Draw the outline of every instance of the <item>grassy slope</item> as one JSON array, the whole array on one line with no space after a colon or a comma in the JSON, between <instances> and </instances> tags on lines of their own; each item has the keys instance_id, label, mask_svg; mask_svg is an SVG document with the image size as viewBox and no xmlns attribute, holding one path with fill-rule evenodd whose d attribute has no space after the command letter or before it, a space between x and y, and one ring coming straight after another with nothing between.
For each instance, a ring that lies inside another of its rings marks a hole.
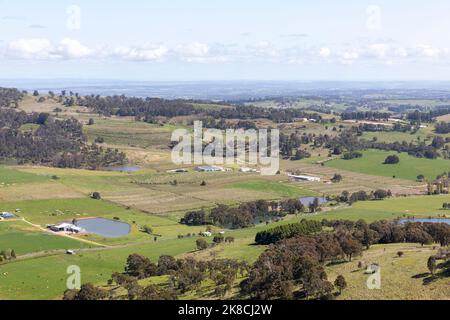
<instances>
[{"instance_id":1,"label":"grassy slope","mask_svg":"<svg viewBox=\"0 0 450 320\"><path fill-rule=\"evenodd\" d=\"M51 256L10 263L5 265L0 265L0 299L54 299L60 297L66 288L66 281L68 276L65 272L69 266L76 265L81 268L82 283L89 282L103 284L108 280L113 272L119 271L123 270L127 256L133 252L141 253L155 260L162 254L176 255L193 250L195 247L195 239L183 239L181 240L172 240L111 250L102 250L94 252L83 252L75 256L61 255Z\"/></svg>"},{"instance_id":2,"label":"grassy slope","mask_svg":"<svg viewBox=\"0 0 450 320\"><path fill-rule=\"evenodd\" d=\"M9 273L5 280L0 283L0 296L14 297L20 289L22 298L39 298L52 299L62 292L64 285L60 282L65 281L65 268L72 264L81 265L83 274L83 282L93 282L99 284L104 284L111 272L121 270L127 255L136 252L146 255L155 260L162 254L182 255L193 250L195 246L195 238L171 239L166 239L156 243L136 244L129 247L95 252L83 253L76 257L61 255L29 260L0 266L0 274ZM340 218L356 220L362 218L368 221L398 217L405 215L425 216L442 214L446 213L439 209L443 202L450 202L450 196L434 197L398 198L380 202L374 201L357 203L351 208L328 212L306 217L311 219ZM260 225L253 228L233 231L227 231L227 234L236 238L236 243L229 245L222 245L206 251L194 254L199 258L211 258L211 254L223 258L244 259L253 262L266 247L260 246L254 246L253 242L256 232L282 224L286 224L298 221L300 217L291 216L278 224ZM50 287L47 291L42 292L42 281ZM21 273L28 267L28 272L24 277ZM55 272L49 273L49 268ZM19 283L18 287L13 283Z\"/></svg>"},{"instance_id":3,"label":"grassy slope","mask_svg":"<svg viewBox=\"0 0 450 320\"><path fill-rule=\"evenodd\" d=\"M327 272L331 281L334 281L338 275L343 275L348 283L348 287L338 299L341 300L369 300L390 299L411 300L415 299L424 300L434 300L441 299L448 300L450 291L448 286L449 278L440 277L433 281L426 283L430 278L427 267L427 261L430 256L437 252L430 246L423 247L412 244L395 244L393 245L378 245L363 253L363 256L356 258L353 262L332 266L327 268ZM363 273L366 270L357 270L358 261L363 261L367 264L374 263L378 263L381 268L381 290L368 290L366 283L369 277ZM400 258L396 254L400 251L404 251L404 256Z\"/></svg>"},{"instance_id":4,"label":"grassy slope","mask_svg":"<svg viewBox=\"0 0 450 320\"><path fill-rule=\"evenodd\" d=\"M362 158L351 160L346 160L340 159L329 162L325 165L331 167L351 171L368 174L389 177L395 176L398 178L410 180L415 180L419 174L423 174L428 179L435 179L438 175L449 171L450 167L450 161L441 158L435 160L423 159L410 156L406 153L396 154L398 153L375 150L371 150L363 152L364 156ZM400 159L400 163L395 165L384 165L383 163L388 155L398 155Z\"/></svg>"}]
</instances>

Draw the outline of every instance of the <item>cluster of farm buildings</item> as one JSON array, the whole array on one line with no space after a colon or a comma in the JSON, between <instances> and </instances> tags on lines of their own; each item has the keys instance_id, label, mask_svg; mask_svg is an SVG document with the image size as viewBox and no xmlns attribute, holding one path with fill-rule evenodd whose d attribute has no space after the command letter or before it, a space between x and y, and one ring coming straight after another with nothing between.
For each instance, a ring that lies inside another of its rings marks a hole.
<instances>
[{"instance_id":1,"label":"cluster of farm buildings","mask_svg":"<svg viewBox=\"0 0 450 320\"><path fill-rule=\"evenodd\" d=\"M54 232L59 232L74 233L76 234L85 232L85 230L73 224L67 223L59 223L61 224L47 225L47 227L48 229Z\"/></svg>"}]
</instances>

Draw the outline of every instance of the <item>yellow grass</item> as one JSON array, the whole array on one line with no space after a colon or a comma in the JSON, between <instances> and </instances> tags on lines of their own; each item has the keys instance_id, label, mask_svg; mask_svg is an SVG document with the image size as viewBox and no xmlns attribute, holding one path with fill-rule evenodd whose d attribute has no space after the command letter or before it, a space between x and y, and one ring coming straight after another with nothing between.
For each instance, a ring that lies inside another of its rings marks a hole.
<instances>
[{"instance_id":1,"label":"yellow grass","mask_svg":"<svg viewBox=\"0 0 450 320\"><path fill-rule=\"evenodd\" d=\"M39 183L19 184L6 187L0 187L0 201L9 202L9 201L30 200L59 199L75 198L79 198L82 194L65 185L56 182L48 181L50 182Z\"/></svg>"},{"instance_id":2,"label":"yellow grass","mask_svg":"<svg viewBox=\"0 0 450 320\"><path fill-rule=\"evenodd\" d=\"M345 300L395 300L399 299L404 300L436 300L441 299L446 300L450 299L450 278L440 278L428 284L423 283L429 276L427 266L427 261L430 256L436 254L437 250L429 246L423 247L411 244L396 244L394 245L379 245L372 247L369 251L365 252L362 257L351 262L326 268L330 281L334 281L338 275L343 275L348 283L348 287L339 298ZM362 261L367 265L374 263L378 263L381 268L381 290L369 290L366 283L369 276L364 274L365 270L357 270L358 261ZM400 258L396 254L400 251L404 251L404 256Z\"/></svg>"}]
</instances>

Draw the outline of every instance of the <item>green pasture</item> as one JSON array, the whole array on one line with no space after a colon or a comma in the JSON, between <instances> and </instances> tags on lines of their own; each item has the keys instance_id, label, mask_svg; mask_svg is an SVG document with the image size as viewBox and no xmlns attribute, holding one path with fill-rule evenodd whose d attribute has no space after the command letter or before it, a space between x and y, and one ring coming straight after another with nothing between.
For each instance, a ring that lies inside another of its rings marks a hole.
<instances>
[{"instance_id":1,"label":"green pasture","mask_svg":"<svg viewBox=\"0 0 450 320\"><path fill-rule=\"evenodd\" d=\"M64 237L49 234L38 230L21 221L0 221L0 250L14 250L17 256L35 252L41 252L62 249L66 250L69 249L76 249L89 247L89 245L79 241Z\"/></svg>"},{"instance_id":2,"label":"green pasture","mask_svg":"<svg viewBox=\"0 0 450 320\"><path fill-rule=\"evenodd\" d=\"M432 180L442 173L450 171L450 161L440 158L432 160L423 158L417 158L404 153L391 152L376 150L369 150L364 152L363 153L363 157L358 159L348 160L339 159L328 162L325 164L329 167L361 173L389 177L395 176L397 178L411 180L416 180L418 175L424 175L427 179ZM384 162L389 155L397 155L400 159L400 163L393 165L385 165Z\"/></svg>"},{"instance_id":3,"label":"green pasture","mask_svg":"<svg viewBox=\"0 0 450 320\"><path fill-rule=\"evenodd\" d=\"M237 189L255 191L259 191L270 192L276 196L286 198L290 198L312 196L316 195L311 191L307 190L288 184L284 182L278 182L266 180L251 180L247 181L243 181L229 184L225 187L232 189Z\"/></svg>"}]
</instances>

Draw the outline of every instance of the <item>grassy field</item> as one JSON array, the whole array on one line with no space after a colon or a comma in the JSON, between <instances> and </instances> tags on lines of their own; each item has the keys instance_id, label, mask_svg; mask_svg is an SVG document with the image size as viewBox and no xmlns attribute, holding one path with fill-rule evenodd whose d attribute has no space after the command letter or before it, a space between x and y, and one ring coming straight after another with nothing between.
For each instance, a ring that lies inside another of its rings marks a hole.
<instances>
[{"instance_id":1,"label":"grassy field","mask_svg":"<svg viewBox=\"0 0 450 320\"><path fill-rule=\"evenodd\" d=\"M153 241L153 237L140 231L144 225L152 228L155 235L161 236L163 238L176 238L179 234L198 233L205 230L201 227L189 227L178 223L179 220L171 219L161 216L149 215L134 209L128 209L106 201L100 201L87 198L80 198L78 199L60 199L29 201L12 202L0 203L1 210L9 211L13 211L18 207L21 211L20 215L32 223L37 224L43 227L49 224L82 219L97 217L112 219L118 218L122 221L131 225L131 232L127 237L113 238L105 238L91 234L87 235L79 235L80 238L94 241L110 245L119 245L133 243L140 241Z\"/></svg>"},{"instance_id":2,"label":"grassy field","mask_svg":"<svg viewBox=\"0 0 450 320\"><path fill-rule=\"evenodd\" d=\"M18 256L35 252L49 251L59 249L76 249L90 247L82 242L68 238L49 234L40 231L36 231L36 229L21 221L0 221L0 250L14 250Z\"/></svg>"},{"instance_id":3,"label":"grassy field","mask_svg":"<svg viewBox=\"0 0 450 320\"><path fill-rule=\"evenodd\" d=\"M259 180L251 180L242 182L232 183L226 187L232 189L237 189L255 191L261 191L270 192L277 196L282 197L291 198L300 197L313 196L318 195L313 192L303 189L293 185L289 185L283 182L279 182Z\"/></svg>"},{"instance_id":4,"label":"grassy field","mask_svg":"<svg viewBox=\"0 0 450 320\"><path fill-rule=\"evenodd\" d=\"M416 180L418 175L422 174L428 179L433 180L439 175L450 170L450 161L441 158L433 160L413 157L405 153L398 154L394 152L390 152L375 150L364 151L362 158L351 160L338 159L327 163L326 165L330 167L340 169L378 176L393 177L410 180ZM387 165L383 164L387 156L396 154L400 159L400 163L395 165Z\"/></svg>"},{"instance_id":5,"label":"grassy field","mask_svg":"<svg viewBox=\"0 0 450 320\"><path fill-rule=\"evenodd\" d=\"M178 127L170 125L161 126L154 124L150 124L143 122L136 122L131 118L115 118L102 119L104 118L95 119L95 124L91 126L86 126L85 131L90 141L94 141L98 137L102 137L107 145L122 146L126 146L146 148L159 148L168 150L172 131Z\"/></svg>"},{"instance_id":6,"label":"grassy field","mask_svg":"<svg viewBox=\"0 0 450 320\"><path fill-rule=\"evenodd\" d=\"M450 202L450 195L443 196L432 196L410 197L405 197L393 198L382 201L368 201L355 203L352 207L335 210L322 213L316 216L315 219L340 219L357 220L362 219L371 222L378 220L392 220L397 218L410 217L427 217L450 216L450 211L442 210L442 204L446 202Z\"/></svg>"},{"instance_id":7,"label":"grassy field","mask_svg":"<svg viewBox=\"0 0 450 320\"><path fill-rule=\"evenodd\" d=\"M94 252L82 252L74 257L63 255L52 256L22 261L0 266L0 276L4 278L0 282L0 297L7 298L13 298L21 291L21 298L32 299L32 298L49 299L57 298L64 289L66 276L65 271L69 265L79 265L82 270L83 282L91 282L104 285L112 272L121 270L127 255L131 253L141 253L155 260L162 254L169 254L181 257L191 255L199 259L210 259L214 257L242 259L253 263L266 247L253 245L255 234L259 231L274 227L276 225L292 223L304 217L310 219L349 219L356 220L362 218L368 221L406 216L420 216L441 215L446 213L439 209L443 202L450 202L450 196L431 197L399 198L383 201L360 202L349 208L312 215L300 216L288 216L285 220L278 223L269 225L261 224L249 229L245 229L226 232L227 236L233 236L236 240L234 244L225 244L200 252L193 251L195 244L195 238L176 239L166 238L157 242L139 243L107 250L102 249ZM169 220L164 220L168 229L172 230L177 227L174 221L170 226ZM25 275L21 274L26 270L31 270ZM49 273L50 268L53 272Z\"/></svg>"},{"instance_id":8,"label":"grassy field","mask_svg":"<svg viewBox=\"0 0 450 320\"><path fill-rule=\"evenodd\" d=\"M428 139L429 134L423 128L414 134L399 132L363 132L362 138L366 140L371 140L375 138L380 142L392 143L397 142L401 142L405 141L409 143L411 142L424 141Z\"/></svg>"},{"instance_id":9,"label":"grassy field","mask_svg":"<svg viewBox=\"0 0 450 320\"><path fill-rule=\"evenodd\" d=\"M409 244L397 244L393 245L380 245L374 246L369 250L364 252L362 257L357 258L352 262L327 267L326 270L329 276L329 280L334 281L338 275L343 275L348 283L348 287L338 299L343 300L434 300L442 299L448 300L450 292L448 278L444 277L438 277L432 281L427 266L427 261L430 256L436 254L436 250L429 246L422 247L417 245ZM357 268L359 260L366 265L376 263L380 265L381 279L381 290L369 290L367 284L368 276L364 274L365 269L361 270ZM404 252L404 256L399 258L397 254L400 251Z\"/></svg>"},{"instance_id":10,"label":"grassy field","mask_svg":"<svg viewBox=\"0 0 450 320\"><path fill-rule=\"evenodd\" d=\"M153 260L157 260L160 255L167 254L175 256L182 253L194 250L195 246L195 239L190 238L188 239L163 241L156 243L143 244L109 250L100 250L92 252L80 252L77 256L59 255L51 256L14 262L4 265L0 265L0 299L56 299L61 297L66 288L66 281L68 276L66 272L68 267L75 265L80 267L81 271L81 280L83 284L88 282L100 284L105 284L108 279L110 279L112 273L123 270L127 256L131 253L139 253L149 257Z\"/></svg>"},{"instance_id":11,"label":"grassy field","mask_svg":"<svg viewBox=\"0 0 450 320\"><path fill-rule=\"evenodd\" d=\"M25 172L21 172L10 168L0 166L0 185L6 185L26 183L36 182L49 181L50 177L41 176L30 173Z\"/></svg>"},{"instance_id":12,"label":"grassy field","mask_svg":"<svg viewBox=\"0 0 450 320\"><path fill-rule=\"evenodd\" d=\"M448 105L448 101L437 100L431 99L393 99L389 100L384 100L381 102L396 105L410 105L414 110L414 107L419 105L420 106L432 107L443 106Z\"/></svg>"}]
</instances>

